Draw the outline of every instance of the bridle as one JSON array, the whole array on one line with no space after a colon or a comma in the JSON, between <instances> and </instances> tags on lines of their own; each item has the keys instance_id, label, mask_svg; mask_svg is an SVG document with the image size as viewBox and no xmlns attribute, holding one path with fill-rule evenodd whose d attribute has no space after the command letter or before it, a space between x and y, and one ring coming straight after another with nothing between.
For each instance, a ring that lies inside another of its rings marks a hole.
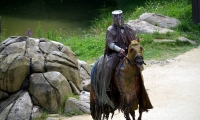
<instances>
[{"instance_id":1,"label":"bridle","mask_svg":"<svg viewBox=\"0 0 200 120\"><path fill-rule=\"evenodd\" d=\"M143 60L143 57L140 55L136 55L135 59L133 60L131 60L127 57L128 56L123 53L123 55L127 60L130 65L136 64L137 65L142 65L142 64L146 65L146 64ZM141 62L136 61L139 59L142 60Z\"/></svg>"}]
</instances>

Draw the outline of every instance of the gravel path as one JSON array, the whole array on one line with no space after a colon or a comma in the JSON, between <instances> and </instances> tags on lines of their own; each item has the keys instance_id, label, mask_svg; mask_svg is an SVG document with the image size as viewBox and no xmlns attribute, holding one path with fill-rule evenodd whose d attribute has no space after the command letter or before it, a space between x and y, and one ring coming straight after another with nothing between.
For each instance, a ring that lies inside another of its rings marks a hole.
<instances>
[{"instance_id":1,"label":"gravel path","mask_svg":"<svg viewBox=\"0 0 200 120\"><path fill-rule=\"evenodd\" d=\"M144 79L144 83L148 93L151 101L154 108L148 112L143 113L143 120L200 120L200 45L199 47L191 50L173 59L169 60L164 65L158 64L148 65L143 72ZM89 115L79 115L81 116L67 117L61 117L61 120L92 120L92 117ZM112 120L125 120L122 113L118 113L117 110ZM138 115L138 111L136 111L136 118Z\"/></svg>"}]
</instances>

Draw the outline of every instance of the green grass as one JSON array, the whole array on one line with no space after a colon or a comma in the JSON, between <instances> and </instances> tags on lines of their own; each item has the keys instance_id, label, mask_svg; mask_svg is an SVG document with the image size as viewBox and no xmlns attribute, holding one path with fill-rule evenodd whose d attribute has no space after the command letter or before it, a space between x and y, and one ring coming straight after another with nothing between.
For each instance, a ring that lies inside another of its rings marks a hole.
<instances>
[{"instance_id":1,"label":"green grass","mask_svg":"<svg viewBox=\"0 0 200 120\"><path fill-rule=\"evenodd\" d=\"M0 43L7 38L5 37L6 35L6 30L4 28L2 32L0 35Z\"/></svg>"},{"instance_id":2,"label":"green grass","mask_svg":"<svg viewBox=\"0 0 200 120\"><path fill-rule=\"evenodd\" d=\"M75 111L65 113L65 116L69 116L72 117L70 116L82 115L84 113L79 111L73 110Z\"/></svg>"},{"instance_id":3,"label":"green grass","mask_svg":"<svg viewBox=\"0 0 200 120\"><path fill-rule=\"evenodd\" d=\"M35 120L46 120L48 117L48 112L44 111L45 112L42 112L41 116L34 119Z\"/></svg>"},{"instance_id":4,"label":"green grass","mask_svg":"<svg viewBox=\"0 0 200 120\"><path fill-rule=\"evenodd\" d=\"M182 23L173 29L176 32L172 33L168 33L164 34L154 33L152 35L146 34L137 34L142 40L142 44L144 48L144 55L145 59L149 60L154 59L159 60L163 60L171 58L183 53L193 48L198 46L200 43L200 24L193 24L192 19L192 7L191 0L148 0L132 1L134 0L121 1L117 0L118 5L111 7L107 3L103 4L102 8L98 12L98 17L92 21L92 26L90 26L90 32L86 33L82 36L75 36L67 37L62 35L60 31L53 30L43 31L39 21L38 23L37 36L35 37L41 38L41 37L60 42L69 47L74 51L78 59L86 61L88 63L93 63L97 59L104 53L105 41L105 35L107 27L112 24L111 11L115 9L122 9L124 13L126 22L136 19L142 14L146 12L161 14L171 17L176 18ZM154 43L152 39L168 39L177 40L178 36L182 36L197 42L197 45L191 45L187 43L182 43L178 42L174 43Z\"/></svg>"},{"instance_id":5,"label":"green grass","mask_svg":"<svg viewBox=\"0 0 200 120\"><path fill-rule=\"evenodd\" d=\"M159 60L164 60L172 58L189 50L193 48L198 46L200 42L200 24L196 25L192 23L192 8L190 0L165 0L167 1L159 0L148 0L140 6L136 6L135 1L132 2L129 0L129 4L123 10L123 7L121 8L124 12L126 21L137 19L140 15L146 12L161 14L178 19L182 23L172 30L176 31L172 33L169 32L165 34L153 33L152 35L148 34L137 34L142 40L142 44L144 48L144 56L147 61L152 59ZM100 17L93 21L93 25L91 27L91 33L89 33L85 36L73 37L67 39L64 44L70 47L76 54L78 58L89 63L95 62L94 61L103 54L105 45L105 35L107 27L112 24L111 14L110 16L111 11L104 6L103 6L100 13ZM178 36L182 36L197 42L197 45L190 45L192 44L178 42L174 43L154 43L152 39L168 39L177 40Z\"/></svg>"},{"instance_id":6,"label":"green grass","mask_svg":"<svg viewBox=\"0 0 200 120\"><path fill-rule=\"evenodd\" d=\"M97 37L98 36L87 37L81 36L83 37L71 37L71 38L66 40L64 43L65 45L70 46L71 49L75 52L79 59L89 61L93 61L95 60L104 53L104 51L105 37L104 39L105 34L101 34L101 35Z\"/></svg>"}]
</instances>

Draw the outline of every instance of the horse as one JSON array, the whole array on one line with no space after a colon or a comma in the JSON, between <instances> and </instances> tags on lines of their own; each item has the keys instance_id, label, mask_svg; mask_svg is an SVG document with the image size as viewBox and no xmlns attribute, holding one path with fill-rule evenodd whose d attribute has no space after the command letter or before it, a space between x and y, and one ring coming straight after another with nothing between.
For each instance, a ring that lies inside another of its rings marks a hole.
<instances>
[{"instance_id":1,"label":"horse","mask_svg":"<svg viewBox=\"0 0 200 120\"><path fill-rule=\"evenodd\" d=\"M145 88L141 71L143 70L143 64L145 64L143 60L143 49L141 45L140 46L140 42L139 38L136 40L131 41L131 43L128 48L128 54L122 59L120 61L115 69L114 73L112 77L111 81L104 80L102 76L106 76L107 72L105 72L106 66L105 64L104 66L105 60L105 56L101 56L92 67L91 79L90 102L90 109L92 117L95 120L107 119L108 120L110 114L112 114L111 118L113 117L114 113L114 111L118 109L119 110L124 113L124 116L126 120L131 120L130 116L131 116L133 120L135 120L135 110L137 110L139 105L139 115L138 120L142 120L142 112L145 111L147 112L148 110L153 108Z\"/></svg>"}]
</instances>

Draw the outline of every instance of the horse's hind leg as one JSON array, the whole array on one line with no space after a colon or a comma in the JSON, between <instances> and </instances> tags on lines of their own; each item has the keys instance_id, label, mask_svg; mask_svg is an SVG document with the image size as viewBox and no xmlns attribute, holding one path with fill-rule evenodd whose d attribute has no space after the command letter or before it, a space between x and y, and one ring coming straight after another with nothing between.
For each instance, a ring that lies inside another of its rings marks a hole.
<instances>
[{"instance_id":1,"label":"horse's hind leg","mask_svg":"<svg viewBox=\"0 0 200 120\"><path fill-rule=\"evenodd\" d=\"M131 119L128 112L124 113L125 116L123 116L127 119L125 120L131 120Z\"/></svg>"},{"instance_id":2,"label":"horse's hind leg","mask_svg":"<svg viewBox=\"0 0 200 120\"><path fill-rule=\"evenodd\" d=\"M132 117L133 120L135 120L135 111L131 111L130 113Z\"/></svg>"},{"instance_id":3,"label":"horse's hind leg","mask_svg":"<svg viewBox=\"0 0 200 120\"><path fill-rule=\"evenodd\" d=\"M139 110L139 115L138 120L141 120L142 118L142 112L143 112L140 108Z\"/></svg>"}]
</instances>

